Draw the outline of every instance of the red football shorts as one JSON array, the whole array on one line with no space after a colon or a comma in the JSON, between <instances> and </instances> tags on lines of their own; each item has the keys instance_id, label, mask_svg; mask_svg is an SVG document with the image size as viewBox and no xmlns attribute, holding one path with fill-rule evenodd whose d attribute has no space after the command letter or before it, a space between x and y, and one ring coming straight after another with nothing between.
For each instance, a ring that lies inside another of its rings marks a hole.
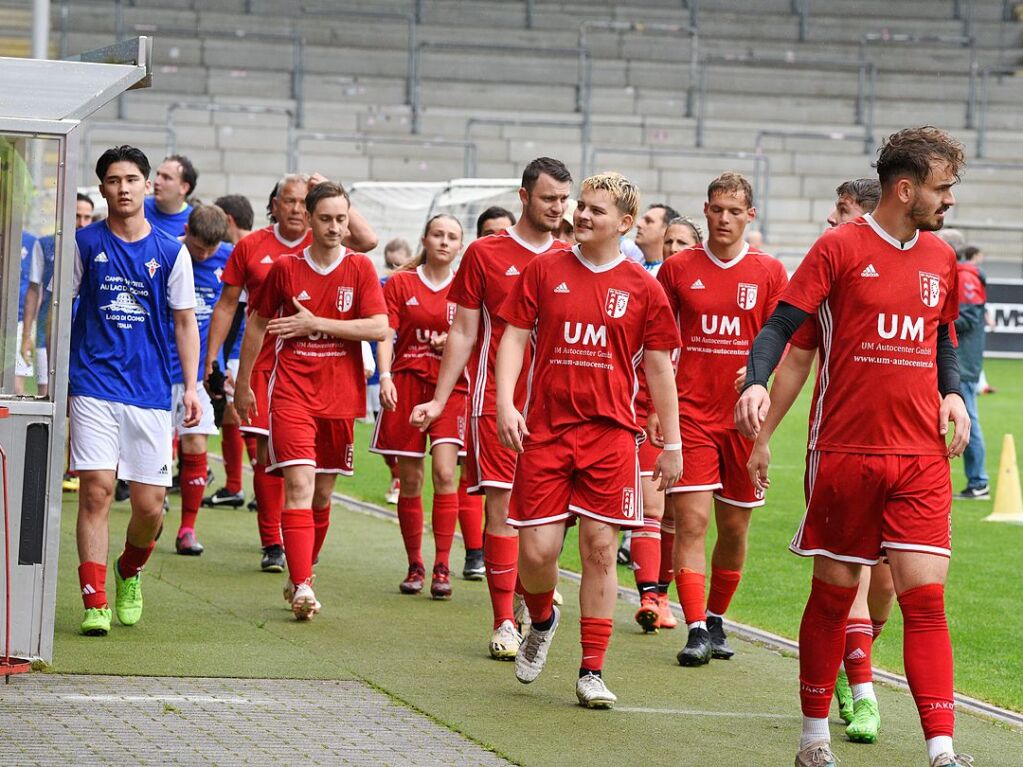
<instances>
[{"instance_id":1,"label":"red football shorts","mask_svg":"<svg viewBox=\"0 0 1023 767\"><path fill-rule=\"evenodd\" d=\"M668 494L713 490L716 499L734 506L752 508L764 505L764 494L757 490L749 478L746 466L754 443L732 429L703 427L693 419L686 418L681 421L683 472L676 484L667 490Z\"/></svg>"},{"instance_id":2,"label":"red football shorts","mask_svg":"<svg viewBox=\"0 0 1023 767\"><path fill-rule=\"evenodd\" d=\"M528 444L518 458L510 501L508 524L515 527L538 526L582 516L623 527L641 527L643 523L642 499L635 433L599 422L575 426L555 440L538 444Z\"/></svg>"},{"instance_id":3,"label":"red football shorts","mask_svg":"<svg viewBox=\"0 0 1023 767\"><path fill-rule=\"evenodd\" d=\"M265 436L269 435L269 379L271 371L253 370L250 375L250 383L254 398L256 413L249 412L249 422L240 424L240 431L250 434Z\"/></svg>"},{"instance_id":4,"label":"red football shorts","mask_svg":"<svg viewBox=\"0 0 1023 767\"><path fill-rule=\"evenodd\" d=\"M790 545L792 552L804 556L824 555L837 560L872 565L882 560L885 550L904 550L950 556L952 487L949 461L943 456L909 456L810 451L807 456L805 483L807 511Z\"/></svg>"},{"instance_id":5,"label":"red football shorts","mask_svg":"<svg viewBox=\"0 0 1023 767\"><path fill-rule=\"evenodd\" d=\"M426 382L417 375L399 372L392 377L397 393L398 406L396 410L381 409L376 424L370 448L371 452L387 455L423 458L427 452L427 437L431 447L445 443L455 443L460 450L464 445L465 433L466 394L457 392L452 393L440 417L433 422L425 433L408 423L411 411L416 404L429 401L433 395L435 384Z\"/></svg>"},{"instance_id":6,"label":"red football shorts","mask_svg":"<svg viewBox=\"0 0 1023 767\"><path fill-rule=\"evenodd\" d=\"M274 408L270 415L268 448L269 456L268 472L279 476L282 468L293 465L315 465L317 473L353 475L354 419L320 418L304 409L293 407Z\"/></svg>"},{"instance_id":7,"label":"red football shorts","mask_svg":"<svg viewBox=\"0 0 1023 767\"><path fill-rule=\"evenodd\" d=\"M486 487L511 489L515 473L517 455L514 451L501 445L497 435L495 414L470 417L468 432L466 436L466 466L469 484L468 493L481 495Z\"/></svg>"}]
</instances>

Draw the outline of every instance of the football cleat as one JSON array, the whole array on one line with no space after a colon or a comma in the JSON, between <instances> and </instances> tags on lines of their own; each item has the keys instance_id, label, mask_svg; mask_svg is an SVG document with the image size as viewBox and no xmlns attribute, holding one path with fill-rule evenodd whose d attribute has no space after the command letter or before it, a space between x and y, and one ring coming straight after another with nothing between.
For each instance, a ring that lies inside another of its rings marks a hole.
<instances>
[{"instance_id":1,"label":"football cleat","mask_svg":"<svg viewBox=\"0 0 1023 767\"><path fill-rule=\"evenodd\" d=\"M222 487L210 495L202 499L202 507L212 508L221 507L239 508L245 504L245 496L243 490L236 493L229 492L226 487Z\"/></svg>"},{"instance_id":2,"label":"football cleat","mask_svg":"<svg viewBox=\"0 0 1023 767\"><path fill-rule=\"evenodd\" d=\"M116 502L121 502L128 499L130 496L130 487L127 481L118 479L115 485L114 498Z\"/></svg>"},{"instance_id":3,"label":"football cleat","mask_svg":"<svg viewBox=\"0 0 1023 767\"><path fill-rule=\"evenodd\" d=\"M397 478L393 478L388 490L385 495L385 499L388 504L393 505L397 505L400 489L400 480Z\"/></svg>"},{"instance_id":4,"label":"football cleat","mask_svg":"<svg viewBox=\"0 0 1023 767\"><path fill-rule=\"evenodd\" d=\"M425 570L422 564L417 563L409 566L407 574L405 578L399 585L399 589L400 593L408 595L417 595L422 591L425 577Z\"/></svg>"},{"instance_id":5,"label":"football cleat","mask_svg":"<svg viewBox=\"0 0 1023 767\"><path fill-rule=\"evenodd\" d=\"M193 556L200 556L204 551L204 546L197 541L194 531L188 531L176 538L175 545L176 553L180 555Z\"/></svg>"},{"instance_id":6,"label":"football cleat","mask_svg":"<svg viewBox=\"0 0 1023 767\"><path fill-rule=\"evenodd\" d=\"M592 709L612 709L618 698L608 689L602 677L592 674L585 674L577 680L576 693L580 706Z\"/></svg>"},{"instance_id":7,"label":"football cleat","mask_svg":"<svg viewBox=\"0 0 1023 767\"><path fill-rule=\"evenodd\" d=\"M81 624L81 633L87 636L104 636L108 634L111 628L112 616L112 612L108 606L104 608L86 608L83 620Z\"/></svg>"},{"instance_id":8,"label":"football cleat","mask_svg":"<svg viewBox=\"0 0 1023 767\"><path fill-rule=\"evenodd\" d=\"M635 620L642 629L644 633L656 634L658 630L660 612L656 594L649 591L641 596L640 606L635 615Z\"/></svg>"},{"instance_id":9,"label":"football cleat","mask_svg":"<svg viewBox=\"0 0 1023 767\"><path fill-rule=\"evenodd\" d=\"M294 598L296 586L291 580L289 575L286 579L283 589L283 593L284 601L290 604ZM315 580L316 577L314 573L307 581L310 586Z\"/></svg>"},{"instance_id":10,"label":"football cleat","mask_svg":"<svg viewBox=\"0 0 1023 767\"><path fill-rule=\"evenodd\" d=\"M876 743L880 727L880 717L877 701L867 698L863 698L854 704L854 712L846 730L847 735L850 741L860 743Z\"/></svg>"},{"instance_id":11,"label":"football cleat","mask_svg":"<svg viewBox=\"0 0 1023 767\"><path fill-rule=\"evenodd\" d=\"M825 740L819 740L811 743L798 751L795 761L795 767L836 767L836 760L830 749L830 742Z\"/></svg>"},{"instance_id":12,"label":"football cleat","mask_svg":"<svg viewBox=\"0 0 1023 767\"><path fill-rule=\"evenodd\" d=\"M80 488L80 477L76 474L65 474L62 481L62 492L78 492Z\"/></svg>"},{"instance_id":13,"label":"football cleat","mask_svg":"<svg viewBox=\"0 0 1023 767\"><path fill-rule=\"evenodd\" d=\"M974 759L972 756L964 754L940 754L931 763L931 767L973 767Z\"/></svg>"},{"instance_id":14,"label":"football cleat","mask_svg":"<svg viewBox=\"0 0 1023 767\"><path fill-rule=\"evenodd\" d=\"M531 626L531 618L529 614L527 606L522 595L514 593L514 616L518 631L523 640L528 636Z\"/></svg>"},{"instance_id":15,"label":"football cleat","mask_svg":"<svg viewBox=\"0 0 1023 767\"><path fill-rule=\"evenodd\" d=\"M309 580L299 584L295 584L293 597L291 603L292 611L296 619L300 621L308 621L321 610L321 605L317 600L311 586L311 578Z\"/></svg>"},{"instance_id":16,"label":"football cleat","mask_svg":"<svg viewBox=\"0 0 1023 767\"><path fill-rule=\"evenodd\" d=\"M540 630L533 625L528 635L521 644L515 657L515 670L517 679L524 684L532 683L543 670L547 657L551 642L560 620L560 610L554 605L553 610L553 616L550 628L546 630Z\"/></svg>"},{"instance_id":17,"label":"football cleat","mask_svg":"<svg viewBox=\"0 0 1023 767\"><path fill-rule=\"evenodd\" d=\"M658 621L658 628L671 629L677 628L678 622L671 609L669 602L668 594L657 594L658 608L659 612Z\"/></svg>"},{"instance_id":18,"label":"football cleat","mask_svg":"<svg viewBox=\"0 0 1023 767\"><path fill-rule=\"evenodd\" d=\"M253 512L258 512L258 502L254 497L246 506L247 509Z\"/></svg>"},{"instance_id":19,"label":"football cleat","mask_svg":"<svg viewBox=\"0 0 1023 767\"><path fill-rule=\"evenodd\" d=\"M522 638L512 621L504 620L493 632L489 646L489 650L491 657L497 660L514 660L522 642Z\"/></svg>"},{"instance_id":20,"label":"football cleat","mask_svg":"<svg viewBox=\"0 0 1023 767\"><path fill-rule=\"evenodd\" d=\"M728 645L727 636L724 630L722 618L717 616L708 616L707 623L712 649L712 657L715 659L730 660L736 652Z\"/></svg>"},{"instance_id":21,"label":"football cleat","mask_svg":"<svg viewBox=\"0 0 1023 767\"><path fill-rule=\"evenodd\" d=\"M564 600L562 595L556 587L553 591L552 599L554 604L560 606L562 605Z\"/></svg>"},{"instance_id":22,"label":"football cleat","mask_svg":"<svg viewBox=\"0 0 1023 767\"><path fill-rule=\"evenodd\" d=\"M834 692L839 709L840 718L847 724L851 723L854 711L853 697L847 674L844 669L840 669L837 676Z\"/></svg>"},{"instance_id":23,"label":"football cleat","mask_svg":"<svg viewBox=\"0 0 1023 767\"><path fill-rule=\"evenodd\" d=\"M679 665L686 667L691 667L708 664L712 656L712 644L708 630L697 627L689 630L686 646L676 655Z\"/></svg>"},{"instance_id":24,"label":"football cleat","mask_svg":"<svg viewBox=\"0 0 1023 767\"><path fill-rule=\"evenodd\" d=\"M260 567L263 572L279 573L284 571L286 564L285 552L283 546L279 544L274 544L263 548L263 554Z\"/></svg>"},{"instance_id":25,"label":"football cleat","mask_svg":"<svg viewBox=\"0 0 1023 767\"><path fill-rule=\"evenodd\" d=\"M467 549L462 574L463 580L476 581L480 581L484 579L485 575L485 569L482 549Z\"/></svg>"},{"instance_id":26,"label":"football cleat","mask_svg":"<svg viewBox=\"0 0 1023 767\"><path fill-rule=\"evenodd\" d=\"M432 598L436 600L445 600L450 599L452 595L449 568L442 564L436 564L433 569L432 576L430 593Z\"/></svg>"},{"instance_id":27,"label":"football cleat","mask_svg":"<svg viewBox=\"0 0 1023 767\"><path fill-rule=\"evenodd\" d=\"M968 487L953 496L954 498L962 500L990 500L990 490L988 485L982 486Z\"/></svg>"},{"instance_id":28,"label":"football cleat","mask_svg":"<svg viewBox=\"0 0 1023 767\"><path fill-rule=\"evenodd\" d=\"M126 579L121 577L117 560L114 566L115 582L116 588L115 609L118 620L122 625L129 626L136 624L141 619L143 608L143 599L140 581L141 573Z\"/></svg>"}]
</instances>

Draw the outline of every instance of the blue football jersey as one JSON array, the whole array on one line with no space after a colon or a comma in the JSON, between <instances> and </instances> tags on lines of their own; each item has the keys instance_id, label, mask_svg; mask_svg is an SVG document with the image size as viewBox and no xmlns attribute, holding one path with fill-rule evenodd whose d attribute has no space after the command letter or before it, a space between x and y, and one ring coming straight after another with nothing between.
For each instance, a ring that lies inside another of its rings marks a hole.
<instances>
[{"instance_id":1,"label":"blue football jersey","mask_svg":"<svg viewBox=\"0 0 1023 767\"><path fill-rule=\"evenodd\" d=\"M183 210L173 214L166 214L160 211L156 204L155 198L150 196L144 199L144 211L145 217L150 223L173 237L180 237L184 235L184 228L193 209L192 205L186 204Z\"/></svg>"},{"instance_id":2,"label":"blue football jersey","mask_svg":"<svg viewBox=\"0 0 1023 767\"><path fill-rule=\"evenodd\" d=\"M39 245L41 249L43 261L43 269L41 287L41 300L37 317L37 335L36 344L38 348L45 348L47 344L47 331L48 317L52 301L52 283L54 271L55 249L55 239L53 235L47 235L39 239Z\"/></svg>"},{"instance_id":3,"label":"blue football jersey","mask_svg":"<svg viewBox=\"0 0 1023 767\"><path fill-rule=\"evenodd\" d=\"M71 326L70 393L147 408L167 410L171 408L171 360L176 339L167 332L172 323L172 310L195 308L195 296L191 260L184 246L176 239L153 227L149 235L136 242L125 242L111 232L104 220L76 231L75 291L80 301Z\"/></svg>"},{"instance_id":4,"label":"blue football jersey","mask_svg":"<svg viewBox=\"0 0 1023 767\"><path fill-rule=\"evenodd\" d=\"M222 243L212 256L201 262L192 260L192 265L196 303L195 312L200 338L200 352L197 373L202 369L206 354L209 328L214 308L222 288L222 274L232 248L228 243ZM183 372L177 351L176 344L172 344L172 382L183 383ZM168 326L169 337L173 340L175 336L173 321Z\"/></svg>"},{"instance_id":5,"label":"blue football jersey","mask_svg":"<svg viewBox=\"0 0 1023 767\"><path fill-rule=\"evenodd\" d=\"M26 293L29 286L32 260L34 255L34 251L38 248L38 239L33 235L23 230L22 237L20 260L19 305L18 310L18 321L21 322L24 316L24 308Z\"/></svg>"}]
</instances>

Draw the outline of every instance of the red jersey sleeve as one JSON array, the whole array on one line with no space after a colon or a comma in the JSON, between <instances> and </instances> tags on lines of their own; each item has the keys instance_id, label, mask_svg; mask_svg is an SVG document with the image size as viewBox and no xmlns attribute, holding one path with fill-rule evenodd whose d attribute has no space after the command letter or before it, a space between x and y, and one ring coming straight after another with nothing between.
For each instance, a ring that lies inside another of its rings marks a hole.
<instances>
[{"instance_id":1,"label":"red jersey sleeve","mask_svg":"<svg viewBox=\"0 0 1023 767\"><path fill-rule=\"evenodd\" d=\"M246 268L249 248L244 237L235 247L232 251L224 268L221 278L222 283L236 287L243 287L246 283Z\"/></svg>"},{"instance_id":2,"label":"red jersey sleeve","mask_svg":"<svg viewBox=\"0 0 1023 767\"><path fill-rule=\"evenodd\" d=\"M789 283L788 275L784 267L779 260L772 260L772 267L771 283L766 310L766 316L770 318Z\"/></svg>"},{"instance_id":3,"label":"red jersey sleeve","mask_svg":"<svg viewBox=\"0 0 1023 767\"><path fill-rule=\"evenodd\" d=\"M377 274L372 264L366 256L358 253L359 274L358 279L359 313L363 318L375 315L389 315L389 310Z\"/></svg>"},{"instance_id":4,"label":"red jersey sleeve","mask_svg":"<svg viewBox=\"0 0 1023 767\"><path fill-rule=\"evenodd\" d=\"M478 249L471 244L464 255L452 282L448 295L449 300L468 309L478 310L483 306L485 286L484 272L478 254Z\"/></svg>"},{"instance_id":5,"label":"red jersey sleeve","mask_svg":"<svg viewBox=\"0 0 1023 767\"><path fill-rule=\"evenodd\" d=\"M811 314L815 313L820 305L829 294L836 273L834 247L829 242L829 237L825 233L811 248L797 269L788 285L782 293L779 300Z\"/></svg>"},{"instance_id":6,"label":"red jersey sleeve","mask_svg":"<svg viewBox=\"0 0 1023 767\"><path fill-rule=\"evenodd\" d=\"M668 298L659 284L655 284L653 280L648 281L648 308L644 333L644 347L649 349L671 351L681 346L681 341Z\"/></svg>"},{"instance_id":7,"label":"red jersey sleeve","mask_svg":"<svg viewBox=\"0 0 1023 767\"><path fill-rule=\"evenodd\" d=\"M678 295L673 286L674 274L677 270L676 263L673 259L669 259L668 261L664 262L658 272L656 279L661 287L668 303L669 309L672 317L678 317Z\"/></svg>"},{"instance_id":8,"label":"red jersey sleeve","mask_svg":"<svg viewBox=\"0 0 1023 767\"><path fill-rule=\"evenodd\" d=\"M959 269L953 256L950 260L950 280L944 303L939 320L941 324L952 324L959 316L960 291L959 280Z\"/></svg>"},{"instance_id":9,"label":"red jersey sleeve","mask_svg":"<svg viewBox=\"0 0 1023 767\"><path fill-rule=\"evenodd\" d=\"M498 314L503 319L509 324L524 329L533 329L538 316L538 303L540 275L540 259L534 259L525 268L520 278L508 294Z\"/></svg>"},{"instance_id":10,"label":"red jersey sleeve","mask_svg":"<svg viewBox=\"0 0 1023 767\"><path fill-rule=\"evenodd\" d=\"M403 304L402 297L400 296L399 281L392 278L383 286L383 294L387 310L390 327L396 331L399 329Z\"/></svg>"},{"instance_id":11,"label":"red jersey sleeve","mask_svg":"<svg viewBox=\"0 0 1023 767\"><path fill-rule=\"evenodd\" d=\"M288 270L286 266L287 258L282 258L273 264L256 301L253 303L252 310L260 316L267 319L276 317L285 302L289 302L287 308L292 308L290 301L290 292L287 288L288 276Z\"/></svg>"},{"instance_id":12,"label":"red jersey sleeve","mask_svg":"<svg viewBox=\"0 0 1023 767\"><path fill-rule=\"evenodd\" d=\"M813 350L818 348L818 338L816 318L810 315L796 331L790 339L790 344L797 348L805 350Z\"/></svg>"}]
</instances>

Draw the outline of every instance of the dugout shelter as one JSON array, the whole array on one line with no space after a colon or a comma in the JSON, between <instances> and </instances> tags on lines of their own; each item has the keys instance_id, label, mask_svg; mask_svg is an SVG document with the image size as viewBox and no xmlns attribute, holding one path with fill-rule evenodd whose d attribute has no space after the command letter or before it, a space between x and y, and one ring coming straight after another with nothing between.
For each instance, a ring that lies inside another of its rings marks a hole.
<instances>
[{"instance_id":1,"label":"dugout shelter","mask_svg":"<svg viewBox=\"0 0 1023 767\"><path fill-rule=\"evenodd\" d=\"M4 83L0 104L0 409L0 443L7 455L7 545L0 548L0 579L9 567L10 654L49 661L52 657L65 443L77 172L83 120L130 88L149 87L152 72L150 39L141 36L82 54L74 60L54 61L0 57L0 82ZM42 320L34 340L47 349L46 366L37 374L19 366L19 314L24 295L22 264L40 241L53 257L50 273L44 273L42 286L52 290L46 319ZM6 647L8 635L0 633L0 648ZM0 619L0 632L7 631Z\"/></svg>"}]
</instances>

